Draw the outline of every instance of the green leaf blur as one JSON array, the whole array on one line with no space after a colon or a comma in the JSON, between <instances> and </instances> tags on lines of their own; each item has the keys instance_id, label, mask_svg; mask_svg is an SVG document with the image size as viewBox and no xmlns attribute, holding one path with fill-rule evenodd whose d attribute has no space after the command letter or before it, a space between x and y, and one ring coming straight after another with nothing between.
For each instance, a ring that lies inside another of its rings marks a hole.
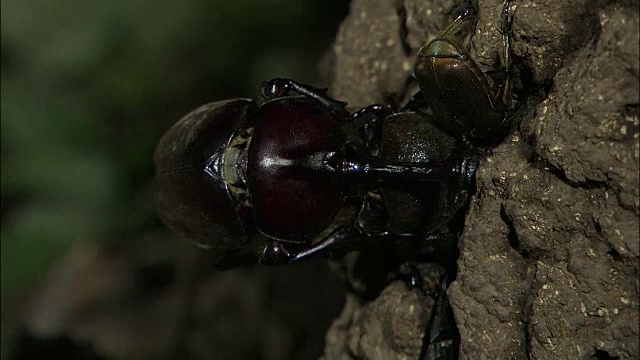
<instances>
[{"instance_id":1,"label":"green leaf blur","mask_svg":"<svg viewBox=\"0 0 640 360\"><path fill-rule=\"evenodd\" d=\"M275 77L289 77L320 85L316 73L317 63L335 35L336 27L346 8L345 3L327 4L321 1L250 0L233 2L196 0L151 2L136 0L88 1L2 0L1 27L1 121L2 209L1 250L2 332L3 338L19 318L19 304L52 264L76 241L95 241L107 246L124 246L139 234L162 226L153 211L152 188L152 154L159 137L177 119L200 104L219 99L252 95L259 82Z\"/></svg>"}]
</instances>

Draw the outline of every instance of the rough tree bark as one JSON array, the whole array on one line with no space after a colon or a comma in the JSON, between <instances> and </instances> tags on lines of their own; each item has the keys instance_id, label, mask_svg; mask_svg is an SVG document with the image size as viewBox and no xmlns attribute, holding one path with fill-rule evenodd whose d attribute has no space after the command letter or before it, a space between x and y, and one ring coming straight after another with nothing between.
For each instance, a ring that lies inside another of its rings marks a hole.
<instances>
[{"instance_id":1,"label":"rough tree bark","mask_svg":"<svg viewBox=\"0 0 640 360\"><path fill-rule=\"evenodd\" d=\"M513 33L513 54L529 89L540 89L528 99L520 99L522 107L513 118L517 130L483 160L477 174L477 188L466 217L465 228L459 242L458 276L448 291L462 339L461 358L537 359L558 358L586 359L633 358L640 357L639 330L639 154L638 131L640 103L639 76L639 24L638 1L584 1L516 0ZM331 95L356 107L384 101L390 94L404 98L417 50L446 26L460 10L460 0L352 0L349 17L343 22L332 50ZM431 305L424 296L398 282L393 282L373 301L349 293L344 310L327 334L324 359L385 359L418 358L420 343ZM498 26L501 0L480 1L478 23L471 41L471 54L483 68L492 68L501 42Z\"/></svg>"}]
</instances>

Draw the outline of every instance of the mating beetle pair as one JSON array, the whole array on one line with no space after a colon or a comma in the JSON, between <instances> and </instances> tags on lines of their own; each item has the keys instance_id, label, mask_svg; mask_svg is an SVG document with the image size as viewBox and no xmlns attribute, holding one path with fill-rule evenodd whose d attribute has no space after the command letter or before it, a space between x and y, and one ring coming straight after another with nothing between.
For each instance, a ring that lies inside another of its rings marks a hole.
<instances>
[{"instance_id":1,"label":"mating beetle pair","mask_svg":"<svg viewBox=\"0 0 640 360\"><path fill-rule=\"evenodd\" d=\"M384 106L369 106L349 117L341 104L323 96L322 91L288 80L276 79L263 86L263 93L269 100L258 106L254 101L241 99L205 105L178 122L162 139L156 158L159 184L158 205L163 217L170 227L204 245L223 252L221 263L223 267L254 263L273 264L295 261L308 256L353 245L366 237L419 237L429 233L435 218L448 218L451 203L463 203L467 198L456 194L469 186L475 169L475 161L457 153L456 141L425 120L424 115L413 112L392 113ZM363 146L359 147L347 139L339 123L360 120L365 120ZM339 211L346 203L360 202L353 222L327 231ZM259 250L249 244L260 239L266 242ZM290 87L303 96L279 96L288 93ZM448 189L441 189L444 184L453 184L453 199ZM324 232L322 239L313 241Z\"/></svg>"},{"instance_id":2,"label":"mating beetle pair","mask_svg":"<svg viewBox=\"0 0 640 360\"><path fill-rule=\"evenodd\" d=\"M414 102L399 112L382 105L372 105L350 115L345 109L345 103L328 98L324 91L289 80L275 79L261 86L261 103L246 99L227 100L204 105L177 122L162 138L155 153L158 188L157 198L160 214L169 227L202 245L221 252L223 263L229 266L255 262L269 264L295 261L308 256L366 244L365 238L423 237L440 232L439 226L465 203L474 177L480 148L495 141L504 128L509 89L509 77L497 91L492 90L486 77L454 38L459 27L470 18L468 9L439 36L419 52L414 73L433 116L422 112L421 102ZM329 229L340 209L356 202L361 203L351 224ZM346 126L361 123L361 139L349 138L342 129ZM505 71L509 68L508 31L504 31L505 45L503 64ZM509 25L508 0L505 4L505 28Z\"/></svg>"},{"instance_id":3,"label":"mating beetle pair","mask_svg":"<svg viewBox=\"0 0 640 360\"><path fill-rule=\"evenodd\" d=\"M261 100L239 99L216 102L202 106L178 121L162 138L155 153L158 186L157 203L161 217L171 229L218 253L217 267L221 269L258 263L269 264L289 263L320 254L341 254L374 242L412 241L433 250L447 240L452 247L450 220L463 209L472 191L476 167L483 150L504 135L510 88L509 31L511 20L508 0L504 3L502 68L507 76L499 86L493 86L459 43L457 37L462 25L469 21L471 5L442 34L419 51L414 73L422 91L413 101L399 111L383 105L370 105L350 115L345 109L346 104L328 97L324 91L286 79L273 79L260 87ZM454 349L441 349L434 352L452 354Z\"/></svg>"}]
</instances>

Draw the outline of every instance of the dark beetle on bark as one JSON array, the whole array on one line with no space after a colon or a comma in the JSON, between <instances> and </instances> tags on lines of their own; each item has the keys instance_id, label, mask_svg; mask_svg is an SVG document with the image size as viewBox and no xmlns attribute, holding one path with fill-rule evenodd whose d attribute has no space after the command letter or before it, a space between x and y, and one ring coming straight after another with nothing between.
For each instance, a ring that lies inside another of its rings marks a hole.
<instances>
[{"instance_id":1,"label":"dark beetle on bark","mask_svg":"<svg viewBox=\"0 0 640 360\"><path fill-rule=\"evenodd\" d=\"M388 259L410 264L434 253L444 254L442 264L452 272L455 268L456 240L461 230L458 219L475 187L475 172L479 161L487 148L501 140L509 127L508 115L511 87L510 51L511 1L505 1L502 13L503 50L498 80L488 78L461 45L461 31L472 19L472 5L438 36L419 52L415 65L415 75L421 90L409 103L400 109L378 104L367 106L351 114L345 110L345 103L326 96L326 91L286 79L275 79L262 84L258 101L238 99L215 102L200 107L176 123L162 138L155 153L158 210L167 226L215 253L217 268L221 270L255 264L274 265L294 262L316 255L340 256L350 251L383 244L392 244L394 250ZM425 285L415 267L408 265L408 282L438 300L426 335L423 359L457 359L459 337L446 296L447 276L440 278L436 286Z\"/></svg>"}]
</instances>

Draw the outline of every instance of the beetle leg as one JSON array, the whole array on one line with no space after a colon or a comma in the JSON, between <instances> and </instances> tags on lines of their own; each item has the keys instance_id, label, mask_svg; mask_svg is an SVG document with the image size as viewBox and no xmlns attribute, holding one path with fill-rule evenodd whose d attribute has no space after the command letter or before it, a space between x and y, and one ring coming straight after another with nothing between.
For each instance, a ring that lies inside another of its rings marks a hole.
<instances>
[{"instance_id":1,"label":"beetle leg","mask_svg":"<svg viewBox=\"0 0 640 360\"><path fill-rule=\"evenodd\" d=\"M466 10L455 19L438 37L445 38L453 38L465 21L469 20L472 14L473 10L472 0L467 0L467 6Z\"/></svg>"},{"instance_id":2,"label":"beetle leg","mask_svg":"<svg viewBox=\"0 0 640 360\"><path fill-rule=\"evenodd\" d=\"M457 359L458 357L460 342L460 335L456 325L454 315L446 294L447 278L445 273L439 281L440 285L437 294L437 299L425 338L427 346L422 355L421 359L425 360L448 359Z\"/></svg>"},{"instance_id":3,"label":"beetle leg","mask_svg":"<svg viewBox=\"0 0 640 360\"><path fill-rule=\"evenodd\" d=\"M258 262L263 265L277 265L295 262L319 255L326 255L333 252L344 252L355 249L359 238L354 231L350 231L347 227L339 226L324 238L316 242L305 248L299 249L299 244L286 243L276 240L272 240L267 243Z\"/></svg>"},{"instance_id":4,"label":"beetle leg","mask_svg":"<svg viewBox=\"0 0 640 360\"><path fill-rule=\"evenodd\" d=\"M501 101L505 106L506 109L510 103L511 97L511 35L514 16L511 7L512 0L505 0L503 6L502 12L503 16L502 25L501 29L503 46L501 60L501 66L505 74L505 78L503 82L500 86L493 102Z\"/></svg>"},{"instance_id":5,"label":"beetle leg","mask_svg":"<svg viewBox=\"0 0 640 360\"><path fill-rule=\"evenodd\" d=\"M360 129L360 135L364 141L371 155L376 156L378 155L382 134L382 127L383 119L392 113L392 110L387 105L374 104L361 109L351 115L350 121L359 121L364 118L364 123Z\"/></svg>"},{"instance_id":6,"label":"beetle leg","mask_svg":"<svg viewBox=\"0 0 640 360\"><path fill-rule=\"evenodd\" d=\"M342 252L346 252L356 248L356 246L359 241L359 236L344 226L339 226L323 239L313 244L309 247L299 252L292 257L289 262L296 262L311 257L319 255L325 255L337 251Z\"/></svg>"},{"instance_id":7,"label":"beetle leg","mask_svg":"<svg viewBox=\"0 0 640 360\"><path fill-rule=\"evenodd\" d=\"M322 104L328 111L338 119L343 120L348 119L349 113L345 108L347 103L333 99L327 95L327 89L316 88L309 85L303 84L290 79L276 78L264 83L260 84L259 93L263 101L267 101L273 99L281 97L288 96L291 90L298 92L299 94L316 100Z\"/></svg>"},{"instance_id":8,"label":"beetle leg","mask_svg":"<svg viewBox=\"0 0 640 360\"><path fill-rule=\"evenodd\" d=\"M289 249L287 249L288 245L295 245L293 244L289 244L276 240L270 240L264 247L261 254L252 252L238 251L228 253L214 260L214 267L219 271L225 270L238 267L251 266L257 263L265 265L275 265L288 263L296 254Z\"/></svg>"},{"instance_id":9,"label":"beetle leg","mask_svg":"<svg viewBox=\"0 0 640 360\"><path fill-rule=\"evenodd\" d=\"M299 249L300 244L294 244L286 243L276 240L272 240L267 243L259 260L259 263L265 265L273 265L296 262L310 257L319 256L335 253L344 253L359 248L361 237L386 237L390 234L385 230L387 222L387 213L382 199L378 193L371 192L366 195L355 222L353 227L339 226L336 228L327 236L305 248Z\"/></svg>"},{"instance_id":10,"label":"beetle leg","mask_svg":"<svg viewBox=\"0 0 640 360\"><path fill-rule=\"evenodd\" d=\"M373 193L368 193L358 214L354 227L339 226L328 235L310 246L298 252L285 249L286 244L276 241L271 241L265 249L264 254L260 262L264 264L272 264L288 262L296 262L313 256L324 255L337 252L344 253L358 248L362 237L369 237L373 236L384 237L390 235L384 230L387 214L383 202L379 194ZM385 224L381 227L371 228L372 224Z\"/></svg>"},{"instance_id":11,"label":"beetle leg","mask_svg":"<svg viewBox=\"0 0 640 360\"><path fill-rule=\"evenodd\" d=\"M408 277L407 283L422 292L426 296L435 300L435 304L432 309L430 319L423 340L423 347L420 358L422 360L442 360L457 359L459 350L460 340L460 335L456 325L454 315L446 294L446 290L448 284L446 271L441 267L430 264L423 264L417 265L413 263L406 263L401 267L401 271Z\"/></svg>"}]
</instances>

